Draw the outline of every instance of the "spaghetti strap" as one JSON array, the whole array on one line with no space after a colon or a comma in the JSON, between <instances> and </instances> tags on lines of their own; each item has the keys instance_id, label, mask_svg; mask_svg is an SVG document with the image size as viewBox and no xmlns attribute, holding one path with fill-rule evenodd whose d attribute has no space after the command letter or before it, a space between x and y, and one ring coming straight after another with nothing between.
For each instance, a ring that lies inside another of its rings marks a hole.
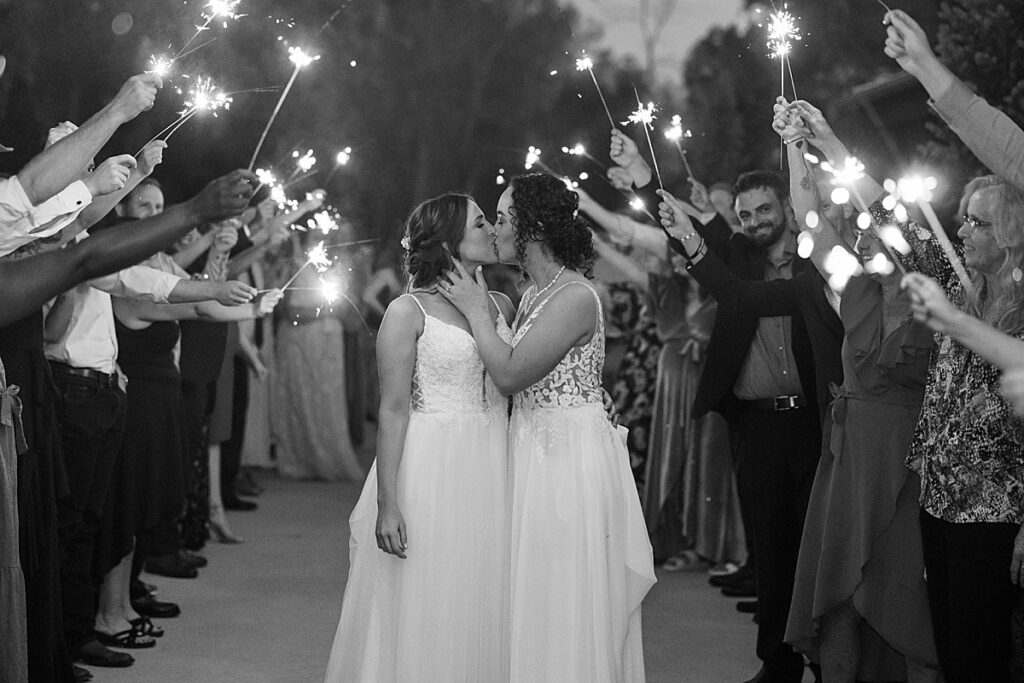
<instances>
[{"instance_id":1,"label":"spaghetti strap","mask_svg":"<svg viewBox=\"0 0 1024 683\"><path fill-rule=\"evenodd\" d=\"M397 298L409 297L414 301L421 311L425 318L428 315L423 305L414 294L410 293L406 293Z\"/></svg>"},{"instance_id":2,"label":"spaghetti strap","mask_svg":"<svg viewBox=\"0 0 1024 683\"><path fill-rule=\"evenodd\" d=\"M507 326L510 322L506 319L501 306L498 301L493 292L488 291L488 295L491 301L494 305L497 312L498 317L504 321Z\"/></svg>"}]
</instances>

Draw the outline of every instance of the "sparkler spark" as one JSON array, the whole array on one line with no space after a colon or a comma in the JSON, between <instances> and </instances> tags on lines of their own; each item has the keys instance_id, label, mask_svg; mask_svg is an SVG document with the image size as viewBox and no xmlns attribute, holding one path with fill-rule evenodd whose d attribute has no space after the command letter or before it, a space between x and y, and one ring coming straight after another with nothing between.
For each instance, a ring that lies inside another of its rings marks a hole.
<instances>
[{"instance_id":1,"label":"sparkler spark","mask_svg":"<svg viewBox=\"0 0 1024 683\"><path fill-rule=\"evenodd\" d=\"M278 182L272 170L263 168L259 168L255 171L259 184L271 187L277 186Z\"/></svg>"},{"instance_id":2,"label":"sparkler spark","mask_svg":"<svg viewBox=\"0 0 1024 683\"><path fill-rule=\"evenodd\" d=\"M299 69L303 68L320 59L321 55L311 55L303 50L302 48L293 46L288 48L289 60Z\"/></svg>"},{"instance_id":3,"label":"sparkler spark","mask_svg":"<svg viewBox=\"0 0 1024 683\"><path fill-rule=\"evenodd\" d=\"M340 284L336 282L324 279L321 278L320 291L327 305L334 305L340 297Z\"/></svg>"},{"instance_id":4,"label":"sparkler spark","mask_svg":"<svg viewBox=\"0 0 1024 683\"><path fill-rule=\"evenodd\" d=\"M579 71L587 70L590 76L601 101L611 127L615 128L615 123L602 91L599 83L593 70L593 60L584 53L581 58L576 59L576 69Z\"/></svg>"},{"instance_id":5,"label":"sparkler spark","mask_svg":"<svg viewBox=\"0 0 1024 683\"><path fill-rule=\"evenodd\" d=\"M173 65L173 60L163 56L151 56L149 64L148 72L156 74L162 78L169 74Z\"/></svg>"},{"instance_id":6,"label":"sparkler spark","mask_svg":"<svg viewBox=\"0 0 1024 683\"><path fill-rule=\"evenodd\" d=\"M525 161L525 169L529 170L535 165L539 163L542 150L531 145L528 150Z\"/></svg>"},{"instance_id":7,"label":"sparkler spark","mask_svg":"<svg viewBox=\"0 0 1024 683\"><path fill-rule=\"evenodd\" d=\"M841 167L835 167L827 161L821 163L821 168L831 175L833 184L840 185L851 185L865 176L865 168L864 164L854 157L847 157Z\"/></svg>"},{"instance_id":8,"label":"sparkler spark","mask_svg":"<svg viewBox=\"0 0 1024 683\"><path fill-rule=\"evenodd\" d=\"M580 71L587 70L592 70L594 64L590 57L584 56L584 57L576 59L576 70Z\"/></svg>"},{"instance_id":9,"label":"sparkler spark","mask_svg":"<svg viewBox=\"0 0 1024 683\"><path fill-rule=\"evenodd\" d=\"M319 272L323 272L330 268L332 264L332 260L328 254L323 240L307 252L307 257L309 264L316 268Z\"/></svg>"},{"instance_id":10,"label":"sparkler spark","mask_svg":"<svg viewBox=\"0 0 1024 683\"><path fill-rule=\"evenodd\" d=\"M683 129L680 115L677 114L672 116L670 122L670 126L665 132L665 136L669 141L678 142L685 138L691 138L692 134L690 130L685 130Z\"/></svg>"},{"instance_id":11,"label":"sparkler spark","mask_svg":"<svg viewBox=\"0 0 1024 683\"><path fill-rule=\"evenodd\" d=\"M314 227L322 232L322 233L327 234L339 228L338 222L327 210L318 212L313 215Z\"/></svg>"},{"instance_id":12,"label":"sparkler spark","mask_svg":"<svg viewBox=\"0 0 1024 683\"><path fill-rule=\"evenodd\" d=\"M629 115L628 120L621 123L625 124L630 123L637 125L643 124L646 128L653 130L653 120L657 118L654 114L656 110L655 104L650 101L646 107L641 104L636 111Z\"/></svg>"},{"instance_id":13,"label":"sparkler spark","mask_svg":"<svg viewBox=\"0 0 1024 683\"><path fill-rule=\"evenodd\" d=\"M776 10L771 13L767 29L767 46L773 58L783 58L792 51L792 41L802 40L801 32L796 23L796 18L783 7L783 11Z\"/></svg>"},{"instance_id":14,"label":"sparkler spark","mask_svg":"<svg viewBox=\"0 0 1024 683\"><path fill-rule=\"evenodd\" d=\"M347 147L337 153L335 160L337 165L347 165L351 159L351 154L352 150L351 147Z\"/></svg>"},{"instance_id":15,"label":"sparkler spark","mask_svg":"<svg viewBox=\"0 0 1024 683\"><path fill-rule=\"evenodd\" d=\"M180 114L185 115L189 112L209 112L216 116L217 109L228 109L233 100L215 86L210 78L199 77L184 103L187 109Z\"/></svg>"},{"instance_id":16,"label":"sparkler spark","mask_svg":"<svg viewBox=\"0 0 1024 683\"><path fill-rule=\"evenodd\" d=\"M297 151L293 152L293 157L297 157L297 169L303 173L308 172L315 166L317 159L313 154L313 150L308 150L305 154L300 157Z\"/></svg>"}]
</instances>

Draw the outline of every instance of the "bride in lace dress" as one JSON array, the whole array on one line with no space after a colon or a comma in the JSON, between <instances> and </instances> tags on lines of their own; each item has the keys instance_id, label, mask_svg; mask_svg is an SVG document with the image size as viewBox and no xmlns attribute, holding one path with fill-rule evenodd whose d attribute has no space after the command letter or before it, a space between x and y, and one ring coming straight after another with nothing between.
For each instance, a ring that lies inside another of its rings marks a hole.
<instances>
[{"instance_id":1,"label":"bride in lace dress","mask_svg":"<svg viewBox=\"0 0 1024 683\"><path fill-rule=\"evenodd\" d=\"M578 214L578 197L554 176L535 174L515 178L499 200L496 225L500 261L518 260L534 283L523 295L511 343L495 331L482 276L475 282L459 264L438 289L461 310L469 322L486 370L502 393L514 396L509 439L511 497L510 681L526 683L635 683L644 680L640 616L641 601L655 581L652 552L625 447L605 414L601 384L605 337L600 299L586 279L593 257L592 234Z\"/></svg>"},{"instance_id":2,"label":"bride in lace dress","mask_svg":"<svg viewBox=\"0 0 1024 683\"><path fill-rule=\"evenodd\" d=\"M380 429L375 460L350 519L350 568L340 619L325 679L327 683L471 683L507 680L507 589L508 583L507 476L508 403L488 377L465 318L436 291L437 279L452 266L452 253L470 268L497 260L493 228L470 196L447 194L425 202L415 209L406 224L406 263L411 282L410 292L392 302L381 325L376 348L381 385ZM486 314L493 333L509 341L512 303L502 294L489 295Z\"/></svg>"}]
</instances>

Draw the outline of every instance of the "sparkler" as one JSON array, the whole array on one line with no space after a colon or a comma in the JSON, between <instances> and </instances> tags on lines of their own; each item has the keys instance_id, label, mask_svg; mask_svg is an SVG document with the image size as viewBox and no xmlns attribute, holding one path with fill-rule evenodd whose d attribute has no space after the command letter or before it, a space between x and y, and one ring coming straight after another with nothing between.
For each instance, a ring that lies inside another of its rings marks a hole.
<instances>
[{"instance_id":1,"label":"sparkler","mask_svg":"<svg viewBox=\"0 0 1024 683\"><path fill-rule=\"evenodd\" d=\"M770 15L767 30L767 46L770 52L770 57L780 59L780 94L785 98L785 75L788 68L793 88L794 99L798 99L789 59L794 41L802 40L802 36L799 28L796 24L796 19L787 9L788 5L784 5L782 10L774 10Z\"/></svg>"},{"instance_id":2,"label":"sparkler","mask_svg":"<svg viewBox=\"0 0 1024 683\"><path fill-rule=\"evenodd\" d=\"M141 148L137 154L142 152L146 146L162 137L166 140L183 125L196 114L209 112L216 116L219 109L229 109L233 99L218 88L210 78L198 77L194 86L188 94L184 102L185 109L180 112L179 118L160 131Z\"/></svg>"},{"instance_id":3,"label":"sparkler","mask_svg":"<svg viewBox=\"0 0 1024 683\"><path fill-rule=\"evenodd\" d=\"M307 259L294 275L280 289L285 292L289 287L299 276L306 268L313 265L321 274L330 268L333 263L327 252L323 242L322 241L307 252Z\"/></svg>"},{"instance_id":4,"label":"sparkler","mask_svg":"<svg viewBox=\"0 0 1024 683\"><path fill-rule=\"evenodd\" d=\"M320 55L310 55L300 48L296 47L288 47L289 59L294 64L294 69L260 137L249 164L248 170L252 170L268 133L300 71L305 67L320 59Z\"/></svg>"},{"instance_id":5,"label":"sparkler","mask_svg":"<svg viewBox=\"0 0 1024 683\"><path fill-rule=\"evenodd\" d=\"M336 153L334 164L323 184L326 187L333 176L337 172L340 167L348 165L351 160L352 154L352 150L351 146L347 146Z\"/></svg>"},{"instance_id":6,"label":"sparkler","mask_svg":"<svg viewBox=\"0 0 1024 683\"><path fill-rule=\"evenodd\" d=\"M664 189L650 133L653 128L653 121L656 117L654 115L656 108L653 102L649 102L646 108L641 102L638 93L634 90L638 105L638 109L628 116L628 122L642 127L645 133L649 148L651 153L653 165L660 189Z\"/></svg>"},{"instance_id":7,"label":"sparkler","mask_svg":"<svg viewBox=\"0 0 1024 683\"><path fill-rule=\"evenodd\" d=\"M179 51L170 61L173 63L184 55L186 49L203 31L207 30L212 22L216 19L223 19L223 24L225 28L228 20L237 19L243 15L235 11L242 0L211 0L204 6L207 12L202 15L205 20L202 25L197 25L195 33L189 38Z\"/></svg>"},{"instance_id":8,"label":"sparkler","mask_svg":"<svg viewBox=\"0 0 1024 683\"><path fill-rule=\"evenodd\" d=\"M677 150L684 165L689 179L693 181L694 177L692 169L689 164L687 156L681 145L681 139L693 137L691 131L683 129L681 120L681 116L677 114L672 116L670 123L670 127L665 131L665 137L674 143Z\"/></svg>"},{"instance_id":9,"label":"sparkler","mask_svg":"<svg viewBox=\"0 0 1024 683\"><path fill-rule=\"evenodd\" d=\"M932 191L936 189L938 183L934 177L923 178L919 176L907 176L898 180L895 185L896 194L900 200L910 203L916 203L924 215L936 240L952 266L954 271L967 293L973 297L975 289L965 268L941 224L930 203ZM891 188L892 184L887 180L886 187Z\"/></svg>"},{"instance_id":10,"label":"sparkler","mask_svg":"<svg viewBox=\"0 0 1024 683\"><path fill-rule=\"evenodd\" d=\"M581 156L587 158L603 170L608 171L608 166L585 150L586 149L583 144L578 142L571 147L565 146L561 147L562 152L571 156Z\"/></svg>"},{"instance_id":11,"label":"sparkler","mask_svg":"<svg viewBox=\"0 0 1024 683\"><path fill-rule=\"evenodd\" d=\"M607 103L593 69L593 60L584 53L582 57L576 60L576 70L581 71L586 70L590 75L603 106L610 124L613 129L616 125L608 107Z\"/></svg>"}]
</instances>

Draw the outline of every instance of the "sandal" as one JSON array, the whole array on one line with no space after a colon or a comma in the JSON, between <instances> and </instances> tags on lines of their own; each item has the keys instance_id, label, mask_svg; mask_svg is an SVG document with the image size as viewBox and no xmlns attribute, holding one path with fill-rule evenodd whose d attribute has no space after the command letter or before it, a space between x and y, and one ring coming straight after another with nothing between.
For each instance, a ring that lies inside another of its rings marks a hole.
<instances>
[{"instance_id":1,"label":"sandal","mask_svg":"<svg viewBox=\"0 0 1024 683\"><path fill-rule=\"evenodd\" d=\"M98 631L95 632L96 638L98 642L106 646L128 649L141 649L154 647L157 644L155 638L142 632L139 628L134 626L127 630L112 634L108 634Z\"/></svg>"},{"instance_id":2,"label":"sandal","mask_svg":"<svg viewBox=\"0 0 1024 683\"><path fill-rule=\"evenodd\" d=\"M164 629L156 625L147 616L141 616L129 622L133 628L137 630L143 635L158 638L164 636Z\"/></svg>"},{"instance_id":3,"label":"sandal","mask_svg":"<svg viewBox=\"0 0 1024 683\"><path fill-rule=\"evenodd\" d=\"M686 550L668 559L661 568L668 572L685 572L702 570L707 566L707 561L700 557L697 553L692 550Z\"/></svg>"}]
</instances>

